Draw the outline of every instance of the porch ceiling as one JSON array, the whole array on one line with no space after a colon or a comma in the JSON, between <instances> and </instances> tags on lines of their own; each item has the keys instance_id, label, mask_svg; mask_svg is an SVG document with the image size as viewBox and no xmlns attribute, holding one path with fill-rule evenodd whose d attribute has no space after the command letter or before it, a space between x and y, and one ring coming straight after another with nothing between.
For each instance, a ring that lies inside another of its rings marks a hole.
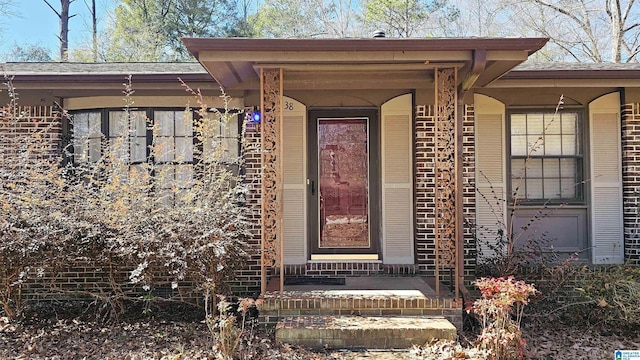
<instances>
[{"instance_id":1,"label":"porch ceiling","mask_svg":"<svg viewBox=\"0 0 640 360\"><path fill-rule=\"evenodd\" d=\"M229 90L255 90L259 88L259 68L281 68L285 70L284 85L285 89L369 89L382 87L387 88L424 88L433 87L433 68L438 67L459 67L459 82L465 90L473 86L482 87L492 82L522 62L546 43L548 39L536 38L463 38L397 39L387 38L379 39L257 39L235 38L184 38L183 41L189 50L202 64L221 86Z\"/></svg>"}]
</instances>

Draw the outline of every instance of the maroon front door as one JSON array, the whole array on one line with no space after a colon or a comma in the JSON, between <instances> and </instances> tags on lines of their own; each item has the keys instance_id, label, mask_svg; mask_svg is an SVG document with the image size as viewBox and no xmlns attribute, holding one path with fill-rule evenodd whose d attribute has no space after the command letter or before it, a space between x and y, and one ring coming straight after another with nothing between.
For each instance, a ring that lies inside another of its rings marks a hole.
<instances>
[{"instance_id":1,"label":"maroon front door","mask_svg":"<svg viewBox=\"0 0 640 360\"><path fill-rule=\"evenodd\" d=\"M320 232L318 248L370 248L369 225L369 162L368 139L368 118L318 118L318 160L319 182L319 228Z\"/></svg>"},{"instance_id":2,"label":"maroon front door","mask_svg":"<svg viewBox=\"0 0 640 360\"><path fill-rule=\"evenodd\" d=\"M377 245L372 234L371 178L372 170L371 166L372 162L371 146L372 124L377 124L377 119L373 119L366 113L362 116L325 116L322 112L310 119L310 152L309 157L310 171L311 221L315 223L311 227L311 253L325 254L330 253L347 253L356 254L377 252Z\"/></svg>"}]
</instances>

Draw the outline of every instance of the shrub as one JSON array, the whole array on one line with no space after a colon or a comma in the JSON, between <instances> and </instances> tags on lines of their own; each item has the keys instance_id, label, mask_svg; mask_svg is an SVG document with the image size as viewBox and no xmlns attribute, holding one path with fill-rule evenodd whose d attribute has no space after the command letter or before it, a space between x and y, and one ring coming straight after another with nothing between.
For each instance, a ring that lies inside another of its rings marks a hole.
<instances>
[{"instance_id":1,"label":"shrub","mask_svg":"<svg viewBox=\"0 0 640 360\"><path fill-rule=\"evenodd\" d=\"M632 266L621 265L605 268L597 268L593 269L586 266L582 267L581 273L576 282L576 290L580 296L577 300L576 305L571 311L577 321L584 320L589 325L604 325L611 329L627 331L634 331L640 328L640 278L640 268Z\"/></svg>"},{"instance_id":2,"label":"shrub","mask_svg":"<svg viewBox=\"0 0 640 360\"><path fill-rule=\"evenodd\" d=\"M222 93L225 108L220 111L208 109L200 93L185 86L198 103L197 116L192 125L194 136L202 146L193 148L193 161L156 141L148 148L148 160L132 166L129 151L129 136L140 123L155 134L161 130L159 122L136 118L137 114L131 111L133 88L130 76L125 84L124 116L126 129L120 136L102 140L102 151L98 158L76 164L63 165L63 159L51 141L51 127L25 126L21 123L30 121L29 115L18 110L17 95L9 78L5 83L11 95L11 103L1 110L0 151L6 151L0 158L0 234L3 240L0 245L0 275L2 279L0 298L8 316L19 316L21 285L31 273L53 273L58 266L68 268L83 264L95 267L95 272L105 276L106 282L92 284L95 288L79 289L79 293L93 297L106 304L104 316L117 317L124 311L123 300L142 300L140 288L148 293L158 286L170 286L175 289L185 282L193 284L206 298L215 296L246 257L244 238L250 237L248 216L250 209L243 204L247 188L241 173L242 155L231 157L224 150L223 142L213 130L230 121L237 121L238 114L229 108L229 97ZM194 175L187 180L176 180L166 186L167 178L180 168L188 166ZM172 166L158 164L152 160L169 155ZM73 122L73 118L61 110L59 115ZM56 288L50 284L43 284L56 291L70 291ZM82 143L83 139L75 138L74 144Z\"/></svg>"},{"instance_id":3,"label":"shrub","mask_svg":"<svg viewBox=\"0 0 640 360\"><path fill-rule=\"evenodd\" d=\"M237 312L234 313L234 304L230 302L227 298L220 296L217 305L217 312L206 314L205 321L215 345L214 348L219 354L219 358L225 360L233 358L243 345L247 345L251 346L251 341L255 331L255 320L249 318L249 310L260 302L249 298L244 298L238 299L237 308ZM246 327L249 322L249 328Z\"/></svg>"},{"instance_id":4,"label":"shrub","mask_svg":"<svg viewBox=\"0 0 640 360\"><path fill-rule=\"evenodd\" d=\"M54 121L46 121L39 117L33 116L25 109L18 106L18 95L15 91L10 77L5 77L4 83L10 98L10 103L0 109L0 278L1 282L0 297L5 314L13 320L22 313L22 286L34 272L38 277L53 267L61 255L60 249L69 238L71 229L66 226L66 209L58 194L63 194L65 189L59 157L54 152Z\"/></svg>"},{"instance_id":5,"label":"shrub","mask_svg":"<svg viewBox=\"0 0 640 360\"><path fill-rule=\"evenodd\" d=\"M474 282L481 292L481 298L475 301L469 311L473 311L480 321L483 330L476 340L476 346L480 349L485 349L491 352L489 359L505 359L522 358L524 352L525 344L520 328L525 306L529 303L529 297L537 293L534 286L521 281L515 281L513 277L506 278L482 278Z\"/></svg>"}]
</instances>

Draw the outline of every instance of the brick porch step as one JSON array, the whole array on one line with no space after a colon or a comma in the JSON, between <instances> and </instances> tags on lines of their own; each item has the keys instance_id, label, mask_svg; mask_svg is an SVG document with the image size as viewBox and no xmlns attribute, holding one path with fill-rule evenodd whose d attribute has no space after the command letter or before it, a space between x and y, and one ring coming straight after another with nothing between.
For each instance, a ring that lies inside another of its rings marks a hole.
<instances>
[{"instance_id":1,"label":"brick porch step","mask_svg":"<svg viewBox=\"0 0 640 360\"><path fill-rule=\"evenodd\" d=\"M359 348L382 349L404 349L409 348L414 344L422 345L434 339L444 339L451 340L456 338L456 328L447 320L443 318L408 317L371 317L349 316L299 316L282 318L276 325L276 339L285 343L294 344L312 348Z\"/></svg>"},{"instance_id":2,"label":"brick porch step","mask_svg":"<svg viewBox=\"0 0 640 360\"><path fill-rule=\"evenodd\" d=\"M409 317L414 316L437 317L443 317L460 326L462 322L462 309L460 300L455 298L428 297L418 291L404 290L353 290L347 291L325 290L326 291L286 292L282 294L265 294L264 301L258 306L261 322L266 325L274 326L280 319L288 317L307 316L395 316Z\"/></svg>"}]
</instances>

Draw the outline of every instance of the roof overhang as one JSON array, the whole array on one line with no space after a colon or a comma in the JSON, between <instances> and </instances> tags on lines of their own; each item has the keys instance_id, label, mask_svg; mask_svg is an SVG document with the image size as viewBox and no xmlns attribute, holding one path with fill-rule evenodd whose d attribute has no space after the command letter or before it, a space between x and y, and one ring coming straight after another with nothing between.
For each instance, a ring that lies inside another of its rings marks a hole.
<instances>
[{"instance_id":1,"label":"roof overhang","mask_svg":"<svg viewBox=\"0 0 640 360\"><path fill-rule=\"evenodd\" d=\"M417 88L433 86L433 69L437 67L459 67L459 83L463 91L473 87L483 87L499 78L546 44L547 38L436 38L414 39L383 38L369 39L260 39L238 38L182 38L183 43L223 88L235 90L259 89L259 68L282 68L285 72L285 88L290 89L369 89L373 86L389 88Z\"/></svg>"},{"instance_id":2,"label":"roof overhang","mask_svg":"<svg viewBox=\"0 0 640 360\"><path fill-rule=\"evenodd\" d=\"M632 63L625 64L609 63L553 63L537 64L533 63L520 66L511 71L499 80L491 84L491 88L540 87L538 88L551 87L640 87L640 65Z\"/></svg>"},{"instance_id":3,"label":"roof overhang","mask_svg":"<svg viewBox=\"0 0 640 360\"><path fill-rule=\"evenodd\" d=\"M210 74L198 63L62 63L48 62L46 63L0 63L0 73L4 73L12 82L21 94L46 92L60 98L95 96L106 96L112 94L120 96L130 75L136 95L178 94L182 96L185 92L180 80L195 88L219 92L219 87L213 82Z\"/></svg>"}]
</instances>

